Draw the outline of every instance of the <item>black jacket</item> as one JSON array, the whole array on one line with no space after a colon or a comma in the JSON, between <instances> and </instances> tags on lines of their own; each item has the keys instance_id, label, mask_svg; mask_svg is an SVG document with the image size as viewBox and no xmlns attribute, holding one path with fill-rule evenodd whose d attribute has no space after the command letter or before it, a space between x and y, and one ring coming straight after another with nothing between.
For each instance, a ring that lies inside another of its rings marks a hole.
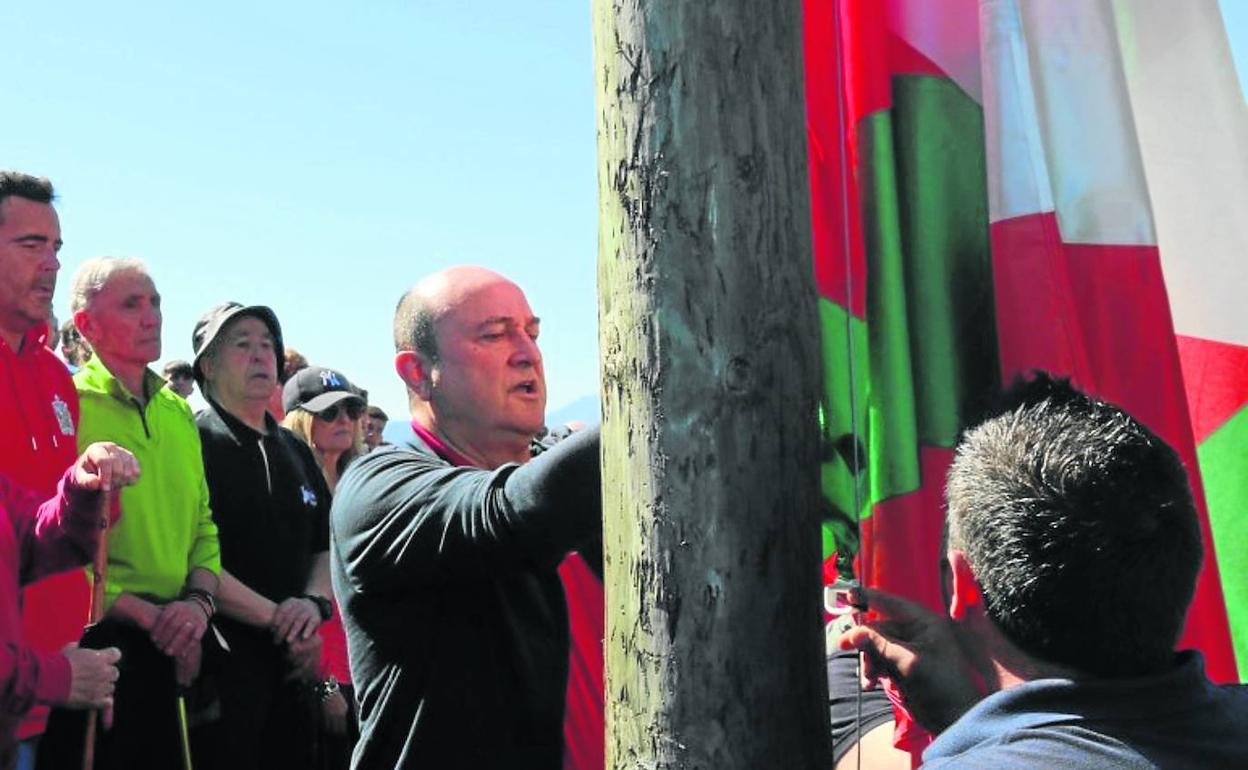
<instances>
[{"instance_id":1,"label":"black jacket","mask_svg":"<svg viewBox=\"0 0 1248 770\"><path fill-rule=\"evenodd\" d=\"M330 493L311 450L301 439L266 415L267 432L262 435L210 400L209 407L196 415L202 445L205 475L220 542L222 566L245 585L276 603L304 593L315 555L327 550ZM269 632L222 617L216 620L233 648L245 644L249 651L263 651L280 661L280 649L273 646Z\"/></svg>"},{"instance_id":2,"label":"black jacket","mask_svg":"<svg viewBox=\"0 0 1248 770\"><path fill-rule=\"evenodd\" d=\"M588 540L596 548L602 537L598 431L590 430L566 440L525 465L508 464L492 471L450 465L416 437L406 446L378 449L355 462L341 478L331 513L331 558L333 581L349 643L353 680L360 706L361 736L354 755L353 768L547 768L560 769L568 652L567 611L557 566L567 553Z\"/></svg>"}]
</instances>

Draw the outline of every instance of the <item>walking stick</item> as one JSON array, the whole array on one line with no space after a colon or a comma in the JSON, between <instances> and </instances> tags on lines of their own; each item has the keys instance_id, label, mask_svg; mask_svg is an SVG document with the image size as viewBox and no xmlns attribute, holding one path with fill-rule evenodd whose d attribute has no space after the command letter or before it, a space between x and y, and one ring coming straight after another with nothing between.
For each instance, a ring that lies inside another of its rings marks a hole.
<instances>
[{"instance_id":1,"label":"walking stick","mask_svg":"<svg viewBox=\"0 0 1248 770\"><path fill-rule=\"evenodd\" d=\"M178 719L180 739L184 770L193 770L189 733L188 717L184 692L179 692L176 703Z\"/></svg>"},{"instance_id":2,"label":"walking stick","mask_svg":"<svg viewBox=\"0 0 1248 770\"><path fill-rule=\"evenodd\" d=\"M100 494L97 511L97 528L95 557L92 566L92 590L89 607L89 625L96 624L104 615L104 596L108 554L107 550L110 513L115 503L117 492L111 490ZM95 741L99 712L93 709L88 712L82 764L83 770L93 770Z\"/></svg>"}]
</instances>

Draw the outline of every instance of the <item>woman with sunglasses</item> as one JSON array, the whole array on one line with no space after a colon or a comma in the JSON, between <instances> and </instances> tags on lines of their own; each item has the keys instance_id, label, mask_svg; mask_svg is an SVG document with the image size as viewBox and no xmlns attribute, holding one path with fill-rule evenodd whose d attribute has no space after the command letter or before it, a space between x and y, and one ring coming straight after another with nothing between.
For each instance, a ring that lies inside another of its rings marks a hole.
<instances>
[{"instance_id":1,"label":"woman with sunglasses","mask_svg":"<svg viewBox=\"0 0 1248 770\"><path fill-rule=\"evenodd\" d=\"M349 463L364 452L361 420L367 405L359 390L338 371L311 366L300 370L289 379L283 389L283 405L287 413L281 423L310 446L331 492ZM318 752L322 768L329 770L348 767L358 728L350 707L351 691L345 638L336 608L331 617L319 628L322 639L322 681L316 686L321 702L323 728Z\"/></svg>"},{"instance_id":2,"label":"woman with sunglasses","mask_svg":"<svg viewBox=\"0 0 1248 770\"><path fill-rule=\"evenodd\" d=\"M319 367L309 367L299 371L286 384L283 391L283 405L287 413L281 423L306 442L312 448L331 492L335 489L338 480L349 463L364 452L360 422L367 406L359 392L341 373Z\"/></svg>"}]
</instances>

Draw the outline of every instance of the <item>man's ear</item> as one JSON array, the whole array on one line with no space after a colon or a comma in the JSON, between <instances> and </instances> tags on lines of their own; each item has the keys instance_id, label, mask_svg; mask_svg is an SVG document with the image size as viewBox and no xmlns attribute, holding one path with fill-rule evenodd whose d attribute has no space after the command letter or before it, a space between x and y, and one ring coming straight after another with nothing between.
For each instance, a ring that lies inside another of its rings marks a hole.
<instances>
[{"instance_id":1,"label":"man's ear","mask_svg":"<svg viewBox=\"0 0 1248 770\"><path fill-rule=\"evenodd\" d=\"M215 353L210 351L201 357L199 361L199 368L203 375L205 382L211 378L215 371ZM194 381L193 375L191 380Z\"/></svg>"},{"instance_id":2,"label":"man's ear","mask_svg":"<svg viewBox=\"0 0 1248 770\"><path fill-rule=\"evenodd\" d=\"M84 310L78 310L72 314L72 320L80 335L90 344L96 337L96 329L92 317Z\"/></svg>"},{"instance_id":3,"label":"man's ear","mask_svg":"<svg viewBox=\"0 0 1248 770\"><path fill-rule=\"evenodd\" d=\"M431 379L432 367L421 354L414 351L401 351L396 354L394 363L396 372L410 390L424 401L430 401L432 393L432 383Z\"/></svg>"},{"instance_id":4,"label":"man's ear","mask_svg":"<svg viewBox=\"0 0 1248 770\"><path fill-rule=\"evenodd\" d=\"M949 569L950 587L949 614L953 620L965 620L970 612L976 608L982 609L983 600L981 589L964 553L957 550L950 550L945 554Z\"/></svg>"}]
</instances>

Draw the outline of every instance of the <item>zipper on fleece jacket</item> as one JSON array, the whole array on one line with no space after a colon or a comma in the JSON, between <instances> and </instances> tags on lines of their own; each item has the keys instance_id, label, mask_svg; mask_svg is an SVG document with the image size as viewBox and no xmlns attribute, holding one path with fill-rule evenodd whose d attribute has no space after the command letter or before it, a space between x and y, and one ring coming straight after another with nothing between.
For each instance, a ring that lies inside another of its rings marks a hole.
<instances>
[{"instance_id":1,"label":"zipper on fleece jacket","mask_svg":"<svg viewBox=\"0 0 1248 770\"><path fill-rule=\"evenodd\" d=\"M151 436L145 414L145 406L136 398L131 397L130 402L135 408L138 413L146 438L150 439ZM149 400L148 404L150 405L151 401Z\"/></svg>"}]
</instances>

